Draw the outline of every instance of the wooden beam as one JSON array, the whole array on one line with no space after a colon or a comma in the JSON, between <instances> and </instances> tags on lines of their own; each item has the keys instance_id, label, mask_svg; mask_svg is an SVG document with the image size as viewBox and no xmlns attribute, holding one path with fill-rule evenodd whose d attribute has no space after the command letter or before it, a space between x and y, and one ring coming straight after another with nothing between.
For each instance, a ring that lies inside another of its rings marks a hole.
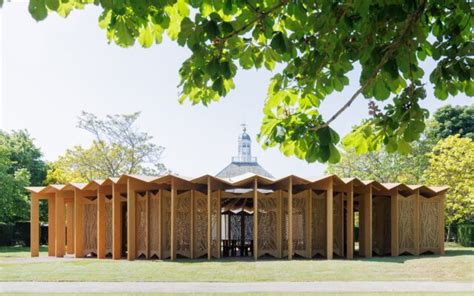
<instances>
[{"instance_id":1,"label":"wooden beam","mask_svg":"<svg viewBox=\"0 0 474 296\"><path fill-rule=\"evenodd\" d=\"M283 227L283 223L284 219L283 218L284 214L283 203L283 192L281 189L276 192L277 196L277 227L276 225L277 233L277 250L278 258L282 258L283 257L282 246Z\"/></svg>"},{"instance_id":2,"label":"wooden beam","mask_svg":"<svg viewBox=\"0 0 474 296\"><path fill-rule=\"evenodd\" d=\"M362 255L368 258L372 257L372 186L368 185L361 197L362 201L362 206L360 209L360 215L362 218L362 222L361 228L363 228L362 236L359 240L363 242L362 245Z\"/></svg>"},{"instance_id":3,"label":"wooden beam","mask_svg":"<svg viewBox=\"0 0 474 296\"><path fill-rule=\"evenodd\" d=\"M288 187L288 260L292 260L293 254L293 181L291 177L289 178Z\"/></svg>"},{"instance_id":4,"label":"wooden beam","mask_svg":"<svg viewBox=\"0 0 474 296\"><path fill-rule=\"evenodd\" d=\"M415 191L415 199L414 228L414 244L415 246L414 255L419 255L420 253L420 239L421 231L420 210L420 198L421 200L419 189Z\"/></svg>"},{"instance_id":5,"label":"wooden beam","mask_svg":"<svg viewBox=\"0 0 474 296\"><path fill-rule=\"evenodd\" d=\"M97 259L105 259L106 237L106 216L105 201L106 197L104 192L102 192L99 187L97 190Z\"/></svg>"},{"instance_id":6,"label":"wooden beam","mask_svg":"<svg viewBox=\"0 0 474 296\"><path fill-rule=\"evenodd\" d=\"M146 200L145 205L145 219L146 243L146 258L150 258L150 203L151 205L150 200L150 191L147 191L145 196Z\"/></svg>"},{"instance_id":7,"label":"wooden beam","mask_svg":"<svg viewBox=\"0 0 474 296\"><path fill-rule=\"evenodd\" d=\"M393 189L390 194L391 214L391 256L398 256L399 254L399 239L398 234L399 230L398 229L399 225L398 218L398 189Z\"/></svg>"},{"instance_id":8,"label":"wooden beam","mask_svg":"<svg viewBox=\"0 0 474 296\"><path fill-rule=\"evenodd\" d=\"M163 212L162 208L163 200L164 193L163 195L163 189L160 189L158 193L158 210L159 214L158 223L158 236L159 254L159 258L162 259L164 254L163 251L163 234L162 227L163 223L162 222Z\"/></svg>"},{"instance_id":9,"label":"wooden beam","mask_svg":"<svg viewBox=\"0 0 474 296\"><path fill-rule=\"evenodd\" d=\"M66 253L69 254L74 254L74 200L66 202L66 235L67 233L66 242Z\"/></svg>"},{"instance_id":10,"label":"wooden beam","mask_svg":"<svg viewBox=\"0 0 474 296\"><path fill-rule=\"evenodd\" d=\"M190 225L191 229L190 236L190 255L191 259L194 259L195 258L194 251L195 248L194 243L195 238L194 237L195 226L194 225L195 203L195 191L193 190L192 189L190 193L191 195L191 206Z\"/></svg>"},{"instance_id":11,"label":"wooden beam","mask_svg":"<svg viewBox=\"0 0 474 296\"><path fill-rule=\"evenodd\" d=\"M65 210L64 197L61 192L57 192L56 195L56 215L55 213L56 219L56 257L64 257L65 253Z\"/></svg>"},{"instance_id":12,"label":"wooden beam","mask_svg":"<svg viewBox=\"0 0 474 296\"><path fill-rule=\"evenodd\" d=\"M217 192L217 210L216 208L217 214L216 228L217 247L217 258L221 258L221 237L222 233L221 226L221 194L222 190L219 189Z\"/></svg>"},{"instance_id":13,"label":"wooden beam","mask_svg":"<svg viewBox=\"0 0 474 296\"><path fill-rule=\"evenodd\" d=\"M30 247L31 257L38 257L39 255L39 232L40 228L39 223L39 198L38 194L34 193L31 193L30 217Z\"/></svg>"},{"instance_id":14,"label":"wooden beam","mask_svg":"<svg viewBox=\"0 0 474 296\"><path fill-rule=\"evenodd\" d=\"M56 239L55 230L56 226L55 225L55 194L49 194L48 199L48 256L55 256L55 243Z\"/></svg>"},{"instance_id":15,"label":"wooden beam","mask_svg":"<svg viewBox=\"0 0 474 296\"><path fill-rule=\"evenodd\" d=\"M446 195L446 193L442 193L441 201L439 205L439 214L440 220L439 218L438 232L439 250L439 254L444 256L445 252L444 246L445 228L445 224L444 207Z\"/></svg>"},{"instance_id":16,"label":"wooden beam","mask_svg":"<svg viewBox=\"0 0 474 296\"><path fill-rule=\"evenodd\" d=\"M326 191L326 245L326 258L328 259L332 259L333 257L333 243L334 238L333 231L333 180L332 178L328 180Z\"/></svg>"},{"instance_id":17,"label":"wooden beam","mask_svg":"<svg viewBox=\"0 0 474 296\"><path fill-rule=\"evenodd\" d=\"M128 217L127 222L128 226L127 231L127 259L131 261L136 258L136 202L135 181L128 177L127 182L127 213Z\"/></svg>"},{"instance_id":18,"label":"wooden beam","mask_svg":"<svg viewBox=\"0 0 474 296\"><path fill-rule=\"evenodd\" d=\"M170 223L171 225L171 237L170 250L170 254L171 260L176 260L177 242L176 230L177 231L176 223L177 199L177 190L175 182L175 178L171 178L171 219Z\"/></svg>"},{"instance_id":19,"label":"wooden beam","mask_svg":"<svg viewBox=\"0 0 474 296\"><path fill-rule=\"evenodd\" d=\"M209 261L212 257L212 236L211 238L212 233L212 229L211 212L212 209L211 204L212 192L211 183L211 179L212 178L208 177L207 196L207 218L208 223L207 228L207 245L208 259Z\"/></svg>"},{"instance_id":20,"label":"wooden beam","mask_svg":"<svg viewBox=\"0 0 474 296\"><path fill-rule=\"evenodd\" d=\"M121 210L121 197L118 184L112 183L112 242L112 259L116 260L120 259L122 254L121 246L122 240L121 236L122 232Z\"/></svg>"},{"instance_id":21,"label":"wooden beam","mask_svg":"<svg viewBox=\"0 0 474 296\"><path fill-rule=\"evenodd\" d=\"M306 257L311 259L312 255L312 204L312 193L313 193L312 189L308 189L306 213L307 217L306 230L306 238L305 236L306 244Z\"/></svg>"},{"instance_id":22,"label":"wooden beam","mask_svg":"<svg viewBox=\"0 0 474 296\"><path fill-rule=\"evenodd\" d=\"M352 181L349 185L349 189L347 193L347 203L346 230L346 234L347 250L346 254L348 259L353 259L354 241L354 237L353 239L354 231L354 217L353 213L354 213L353 207L354 203L353 190L353 186Z\"/></svg>"},{"instance_id":23,"label":"wooden beam","mask_svg":"<svg viewBox=\"0 0 474 296\"><path fill-rule=\"evenodd\" d=\"M253 218L253 247L254 259L257 260L258 258L258 181L256 177L254 178L253 195L253 213L254 211Z\"/></svg>"},{"instance_id":24,"label":"wooden beam","mask_svg":"<svg viewBox=\"0 0 474 296\"><path fill-rule=\"evenodd\" d=\"M74 207L75 227L74 231L75 255L76 258L80 258L84 256L84 215L83 193L78 189L74 189Z\"/></svg>"}]
</instances>

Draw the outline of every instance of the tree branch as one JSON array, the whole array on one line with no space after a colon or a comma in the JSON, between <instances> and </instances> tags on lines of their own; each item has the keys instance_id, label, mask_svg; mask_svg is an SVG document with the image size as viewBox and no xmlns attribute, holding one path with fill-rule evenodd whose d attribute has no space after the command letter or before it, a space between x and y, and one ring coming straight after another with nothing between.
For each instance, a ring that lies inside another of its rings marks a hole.
<instances>
[{"instance_id":1,"label":"tree branch","mask_svg":"<svg viewBox=\"0 0 474 296\"><path fill-rule=\"evenodd\" d=\"M311 129L312 131L316 131L322 128L327 127L351 105L354 101L368 86L372 84L376 77L378 73L388 60L393 54L400 46L404 38L411 28L414 23L420 18L426 6L426 0L423 0L418 8L414 13L409 16L401 33L398 39L389 46L386 51L381 60L372 73L366 81L351 97L333 116L323 124Z\"/></svg>"}]
</instances>

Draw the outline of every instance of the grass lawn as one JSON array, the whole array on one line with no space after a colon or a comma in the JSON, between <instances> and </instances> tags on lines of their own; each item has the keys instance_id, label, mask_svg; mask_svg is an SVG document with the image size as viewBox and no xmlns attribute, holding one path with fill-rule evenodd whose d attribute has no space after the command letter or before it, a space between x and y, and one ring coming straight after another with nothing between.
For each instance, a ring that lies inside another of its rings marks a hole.
<instances>
[{"instance_id":1,"label":"grass lawn","mask_svg":"<svg viewBox=\"0 0 474 296\"><path fill-rule=\"evenodd\" d=\"M47 258L46 248L41 248L40 258L29 258L29 248L10 247L6 248L0 248L0 281L209 281L232 282L257 281L382 281L390 280L429 281L447 281L474 282L474 248L464 248L453 245L447 245L445 256L425 255L418 257L412 256L363 258L351 260L292 260L294 261L264 259L256 262L252 260L190 260L182 259L175 262L158 260L154 261L144 260L129 261L123 260L66 259Z\"/></svg>"},{"instance_id":2,"label":"grass lawn","mask_svg":"<svg viewBox=\"0 0 474 296\"><path fill-rule=\"evenodd\" d=\"M335 296L379 296L379 295L386 296L426 296L430 295L441 296L470 296L473 294L468 292L450 293L442 292L444 293L398 293L394 292L394 293L387 292L385 293L293 293L290 295L313 295L320 296L324 295ZM105 296L110 295L119 296L132 295L130 294L123 294L93 293L84 293L86 294L80 293L82 294L68 294L69 296L73 295L86 296L84 295ZM162 296L166 295L173 296L186 295L190 294L168 293L141 293L140 296L145 295L149 296L153 295L158 295ZM237 295L287 295L287 293L240 293ZM39 295L37 294L32 294L16 293L15 296L24 296ZM198 296L210 295L215 296L217 293L211 294L199 293ZM58 293L54 294L54 293L49 294L47 293L41 293L42 296L49 295L61 295Z\"/></svg>"}]
</instances>

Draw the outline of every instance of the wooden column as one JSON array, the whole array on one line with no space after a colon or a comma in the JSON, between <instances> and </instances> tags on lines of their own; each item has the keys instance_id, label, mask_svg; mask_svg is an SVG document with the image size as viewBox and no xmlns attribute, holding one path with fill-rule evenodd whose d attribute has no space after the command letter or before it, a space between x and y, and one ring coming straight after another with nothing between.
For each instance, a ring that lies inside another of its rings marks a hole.
<instances>
[{"instance_id":1,"label":"wooden column","mask_svg":"<svg viewBox=\"0 0 474 296\"><path fill-rule=\"evenodd\" d=\"M444 207L446 195L446 193L443 193L442 195L440 204L439 209L439 218L440 216L439 223L438 237L439 243L439 251L440 255L444 255L445 253L444 245L445 229L445 224Z\"/></svg>"},{"instance_id":2,"label":"wooden column","mask_svg":"<svg viewBox=\"0 0 474 296\"><path fill-rule=\"evenodd\" d=\"M283 257L282 246L283 227L283 223L284 219L283 218L284 214L283 209L283 191L278 189L277 194L277 227L276 225L277 233L277 250L278 258L282 258Z\"/></svg>"},{"instance_id":3,"label":"wooden column","mask_svg":"<svg viewBox=\"0 0 474 296\"><path fill-rule=\"evenodd\" d=\"M258 260L258 182L257 177L254 178L253 191L253 242L253 248L254 260Z\"/></svg>"},{"instance_id":4,"label":"wooden column","mask_svg":"<svg viewBox=\"0 0 474 296\"><path fill-rule=\"evenodd\" d=\"M212 229L211 212L212 209L211 204L212 193L211 184L211 179L212 178L208 177L207 196L207 213L208 217L207 222L208 220L207 231L207 243L208 259L209 261L212 257L212 236L211 238L212 233Z\"/></svg>"},{"instance_id":5,"label":"wooden column","mask_svg":"<svg viewBox=\"0 0 474 296\"><path fill-rule=\"evenodd\" d=\"M121 248L121 239L122 241L121 234L122 227L121 214L121 196L118 187L115 183L112 183L112 258L116 260L120 259L122 251Z\"/></svg>"},{"instance_id":6,"label":"wooden column","mask_svg":"<svg viewBox=\"0 0 474 296\"><path fill-rule=\"evenodd\" d=\"M391 256L398 256L399 254L399 250L398 223L398 189L394 189L390 191L391 214Z\"/></svg>"},{"instance_id":7,"label":"wooden column","mask_svg":"<svg viewBox=\"0 0 474 296\"><path fill-rule=\"evenodd\" d=\"M190 255L191 259L194 259L195 255L194 254L194 239L195 241L194 234L195 229L194 222L195 202L195 191L193 190L192 189L190 193L191 195L191 204L190 223L191 230L190 233Z\"/></svg>"},{"instance_id":8,"label":"wooden column","mask_svg":"<svg viewBox=\"0 0 474 296\"><path fill-rule=\"evenodd\" d=\"M106 235L105 231L106 225L106 216L105 201L106 197L104 192L102 192L99 187L97 190L97 259L105 259Z\"/></svg>"},{"instance_id":9,"label":"wooden column","mask_svg":"<svg viewBox=\"0 0 474 296\"><path fill-rule=\"evenodd\" d=\"M333 257L333 239L334 241L333 235L334 237L333 230L333 182L332 178L328 180L326 191L326 245L326 258L328 259L332 259Z\"/></svg>"},{"instance_id":10,"label":"wooden column","mask_svg":"<svg viewBox=\"0 0 474 296\"><path fill-rule=\"evenodd\" d=\"M359 240L362 246L360 249L361 252L364 257L372 257L372 186L368 185L365 189L363 194L361 198L362 200L362 206L360 209L360 216L362 219L361 221L362 235Z\"/></svg>"},{"instance_id":11,"label":"wooden column","mask_svg":"<svg viewBox=\"0 0 474 296\"><path fill-rule=\"evenodd\" d=\"M39 197L37 193L31 193L30 217L30 247L31 257L38 257L39 255Z\"/></svg>"},{"instance_id":12,"label":"wooden column","mask_svg":"<svg viewBox=\"0 0 474 296\"><path fill-rule=\"evenodd\" d=\"M147 191L145 194L146 201L145 204L145 219L146 227L145 225L146 237L146 254L145 254L147 259L150 258L150 197L150 191Z\"/></svg>"},{"instance_id":13,"label":"wooden column","mask_svg":"<svg viewBox=\"0 0 474 296\"><path fill-rule=\"evenodd\" d=\"M136 258L136 202L135 183L132 179L128 178L127 183L127 213L128 217L127 222L128 227L127 230L127 259L131 261Z\"/></svg>"},{"instance_id":14,"label":"wooden column","mask_svg":"<svg viewBox=\"0 0 474 296\"><path fill-rule=\"evenodd\" d=\"M218 190L217 193L217 219L216 228L217 250L217 258L221 258L221 238L222 234L221 225L221 190Z\"/></svg>"},{"instance_id":15,"label":"wooden column","mask_svg":"<svg viewBox=\"0 0 474 296\"><path fill-rule=\"evenodd\" d=\"M176 226L176 220L177 196L177 191L176 187L175 180L173 177L171 180L171 222L170 220L171 228L171 233L170 254L171 260L176 260L176 252L177 248L176 243L177 245Z\"/></svg>"},{"instance_id":16,"label":"wooden column","mask_svg":"<svg viewBox=\"0 0 474 296\"><path fill-rule=\"evenodd\" d=\"M414 255L419 255L420 253L420 241L421 231L420 210L420 193L418 188L415 193L415 211L414 216L415 214L414 221L414 244L415 246Z\"/></svg>"},{"instance_id":17,"label":"wooden column","mask_svg":"<svg viewBox=\"0 0 474 296\"><path fill-rule=\"evenodd\" d=\"M83 193L78 189L74 189L74 208L75 226L74 230L75 256L76 258L80 258L84 256L83 251L84 253L84 214Z\"/></svg>"},{"instance_id":18,"label":"wooden column","mask_svg":"<svg viewBox=\"0 0 474 296\"><path fill-rule=\"evenodd\" d=\"M306 244L306 257L308 258L312 258L312 192L313 194L312 189L308 189L307 203L306 212L307 217L305 242Z\"/></svg>"},{"instance_id":19,"label":"wooden column","mask_svg":"<svg viewBox=\"0 0 474 296\"><path fill-rule=\"evenodd\" d=\"M162 225L163 209L162 210L163 198L164 194L163 193L163 189L160 189L158 193L158 210L159 214L158 225L158 236L159 254L159 258L162 259L163 259L163 241L162 237L163 233L162 229Z\"/></svg>"},{"instance_id":20,"label":"wooden column","mask_svg":"<svg viewBox=\"0 0 474 296\"><path fill-rule=\"evenodd\" d=\"M56 219L56 257L64 257L65 253L65 213L64 194L58 191L56 194L56 215L55 213Z\"/></svg>"},{"instance_id":21,"label":"wooden column","mask_svg":"<svg viewBox=\"0 0 474 296\"><path fill-rule=\"evenodd\" d=\"M74 254L74 201L70 201L66 203L66 232L67 236L66 241L66 253L69 254Z\"/></svg>"},{"instance_id":22,"label":"wooden column","mask_svg":"<svg viewBox=\"0 0 474 296\"><path fill-rule=\"evenodd\" d=\"M349 259L353 259L354 241L353 237L354 231L354 221L353 212L354 214L353 206L354 202L353 193L353 183L351 182L348 189L347 196L347 206L346 227L346 231L347 253L347 257Z\"/></svg>"},{"instance_id":23,"label":"wooden column","mask_svg":"<svg viewBox=\"0 0 474 296\"><path fill-rule=\"evenodd\" d=\"M48 199L48 256L55 256L55 243L56 239L55 230L56 229L55 222L55 194L49 194Z\"/></svg>"},{"instance_id":24,"label":"wooden column","mask_svg":"<svg viewBox=\"0 0 474 296\"><path fill-rule=\"evenodd\" d=\"M291 176L289 179L288 190L288 259L292 261L293 251L293 192L292 190L293 184Z\"/></svg>"}]
</instances>

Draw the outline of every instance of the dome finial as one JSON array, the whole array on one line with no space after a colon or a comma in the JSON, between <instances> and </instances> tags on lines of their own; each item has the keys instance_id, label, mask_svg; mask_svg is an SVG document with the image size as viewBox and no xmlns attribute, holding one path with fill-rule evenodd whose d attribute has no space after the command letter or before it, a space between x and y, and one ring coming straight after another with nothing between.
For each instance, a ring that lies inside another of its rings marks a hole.
<instances>
[{"instance_id":1,"label":"dome finial","mask_svg":"<svg viewBox=\"0 0 474 296\"><path fill-rule=\"evenodd\" d=\"M244 124L241 124L244 134L245 133L247 129L247 124L243 123Z\"/></svg>"}]
</instances>

